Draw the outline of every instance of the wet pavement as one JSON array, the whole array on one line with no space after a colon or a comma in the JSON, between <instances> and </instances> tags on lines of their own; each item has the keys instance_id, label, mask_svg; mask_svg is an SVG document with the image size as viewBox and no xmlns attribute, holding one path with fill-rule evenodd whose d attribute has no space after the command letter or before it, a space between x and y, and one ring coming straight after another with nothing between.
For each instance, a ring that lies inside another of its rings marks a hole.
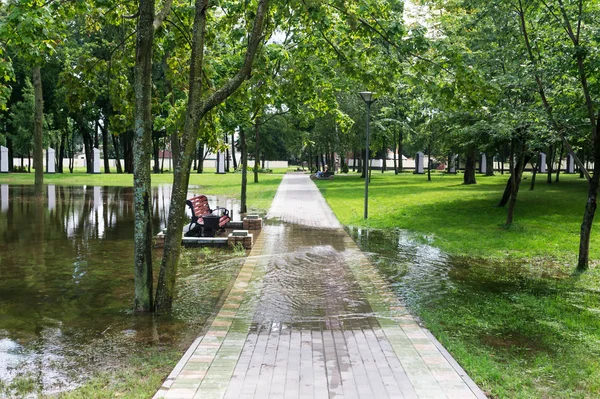
<instances>
[{"instance_id":1,"label":"wet pavement","mask_svg":"<svg viewBox=\"0 0 600 399\"><path fill-rule=\"evenodd\" d=\"M155 396L170 398L463 398L485 398L482 392L430 333L418 325L340 224L312 181L305 174L289 174L283 179L268 215L268 220L243 266L227 298L205 334L197 338Z\"/></svg>"}]
</instances>

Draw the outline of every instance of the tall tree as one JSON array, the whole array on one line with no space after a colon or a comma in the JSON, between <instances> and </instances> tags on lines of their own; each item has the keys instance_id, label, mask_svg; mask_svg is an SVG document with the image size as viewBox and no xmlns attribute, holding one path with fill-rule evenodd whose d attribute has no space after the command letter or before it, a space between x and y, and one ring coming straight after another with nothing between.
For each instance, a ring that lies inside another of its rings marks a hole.
<instances>
[{"instance_id":1,"label":"tall tree","mask_svg":"<svg viewBox=\"0 0 600 399\"><path fill-rule=\"evenodd\" d=\"M252 26L249 33L243 63L234 76L227 80L217 89L208 95L203 95L202 80L202 72L204 65L204 60L209 4L209 0L195 0L195 13L192 40L192 51L189 78L189 94L183 134L181 140L182 151L175 166L174 174L173 187L164 252L160 272L155 306L158 311L167 311L171 310L175 289L175 284L179 260L185 203L189 181L190 170L196 147L198 131L202 118L211 110L233 94L250 74L254 57L262 40L265 21L269 10L269 0L259 0L251 22Z\"/></svg>"}]
</instances>

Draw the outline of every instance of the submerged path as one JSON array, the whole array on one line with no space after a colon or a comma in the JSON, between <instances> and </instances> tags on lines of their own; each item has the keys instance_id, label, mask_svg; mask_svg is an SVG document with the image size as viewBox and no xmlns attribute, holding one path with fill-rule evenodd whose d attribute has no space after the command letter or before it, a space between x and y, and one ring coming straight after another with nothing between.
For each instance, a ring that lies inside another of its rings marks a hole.
<instances>
[{"instance_id":1,"label":"submerged path","mask_svg":"<svg viewBox=\"0 0 600 399\"><path fill-rule=\"evenodd\" d=\"M207 332L194 342L158 392L155 398L298 398L486 398L482 392L430 333L416 323L338 221L313 182L305 174L287 174L282 181L268 215L268 221L234 283L233 287Z\"/></svg>"}]
</instances>

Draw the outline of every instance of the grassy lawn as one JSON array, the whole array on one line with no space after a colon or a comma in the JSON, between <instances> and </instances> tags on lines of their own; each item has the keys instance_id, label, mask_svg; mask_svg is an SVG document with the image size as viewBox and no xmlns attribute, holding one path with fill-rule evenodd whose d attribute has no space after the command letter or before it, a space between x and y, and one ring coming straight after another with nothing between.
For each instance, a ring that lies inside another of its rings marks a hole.
<instances>
[{"instance_id":1,"label":"grassy lawn","mask_svg":"<svg viewBox=\"0 0 600 399\"><path fill-rule=\"evenodd\" d=\"M397 176L387 173L374 172L369 187L369 218L365 222L363 218L364 196L364 181L356 175L337 175L333 181L317 181L318 186L343 225L362 225L375 228L401 228L420 233L432 240L434 245L451 254L501 259L512 258L540 258L557 260L575 265L579 240L579 231L586 199L587 182L574 175L563 175L559 184L546 185L545 179L538 179L535 190L529 191L530 175L526 175L520 191L515 211L514 225L508 229L504 227L507 209L495 207L501 196L508 176L478 177L478 184L466 186L462 184L462 176L434 174L430 183L425 175L402 174ZM590 258L595 259L600 258L600 235L592 234Z\"/></svg>"},{"instance_id":2,"label":"grassy lawn","mask_svg":"<svg viewBox=\"0 0 600 399\"><path fill-rule=\"evenodd\" d=\"M586 182L575 176L563 175L559 184L546 185L545 178L538 180L535 191L529 191L530 174L521 188L515 214L515 225L507 230L503 225L507 210L496 207L508 176L478 177L478 185L462 186L462 176L434 175L430 183L425 176L373 173L369 194L369 220L363 221L364 181L355 175L338 176L332 181L316 181L319 187L343 224L386 229L400 228L415 231L420 240L444 249L453 265L446 280L438 281L440 288L430 287L410 308L454 356L481 388L492 398L600 398L600 268L596 267L600 253L600 236L596 225L591 244L592 268L580 276L573 273L578 247L578 234L586 198ZM405 265L392 262L380 270L396 288L403 274L398 272ZM364 248L368 251L378 252L376 248Z\"/></svg>"},{"instance_id":3,"label":"grassy lawn","mask_svg":"<svg viewBox=\"0 0 600 399\"><path fill-rule=\"evenodd\" d=\"M43 183L48 184L76 186L88 185L95 186L132 186L134 177L130 174L87 174L83 171L78 171L72 174L68 173L62 174L45 174ZM241 173L214 174L214 170L207 169L204 174L193 173L190 177L190 186L201 186L205 194L236 198L240 197ZM267 210L270 206L283 175L284 174L259 174L259 183L253 183L253 175L249 173L247 191L248 203L251 208ZM0 174L0 184L7 184L30 185L34 184L34 173L12 173L10 174ZM173 175L169 173L152 175L152 185L172 184Z\"/></svg>"}]
</instances>

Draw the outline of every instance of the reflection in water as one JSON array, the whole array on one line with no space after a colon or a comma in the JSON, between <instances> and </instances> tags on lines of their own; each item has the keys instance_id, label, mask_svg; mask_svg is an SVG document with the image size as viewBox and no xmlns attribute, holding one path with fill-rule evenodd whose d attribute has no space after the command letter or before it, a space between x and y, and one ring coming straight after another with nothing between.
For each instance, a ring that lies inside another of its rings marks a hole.
<instances>
[{"instance_id":1,"label":"reflection in water","mask_svg":"<svg viewBox=\"0 0 600 399\"><path fill-rule=\"evenodd\" d=\"M47 186L48 197L39 203L34 197L34 186L2 186L0 200L0 385L8 384L17 377L34 378L40 392L48 393L68 389L78 385L92 372L118 365L126 355L148 345L177 345L195 335L199 327L213 310L216 283L205 277L209 266L211 276L227 276L239 266L237 261L215 261L211 264L199 261L182 268L180 289L183 294L175 305L175 317L155 317L148 315L135 315L130 312L133 296L133 189L128 187L81 187ZM152 225L155 232L165 227L171 192L170 185L153 188L153 206ZM211 204L234 208L234 202L212 197ZM160 252L154 251L155 277L158 273Z\"/></svg>"},{"instance_id":2,"label":"reflection in water","mask_svg":"<svg viewBox=\"0 0 600 399\"><path fill-rule=\"evenodd\" d=\"M421 237L405 230L378 230L353 227L347 227L347 231L363 251L367 252L373 264L387 277L394 289L407 305L411 307L431 295L438 295L454 288L454 284L449 278L449 272L453 267L452 262L441 250L425 243Z\"/></svg>"},{"instance_id":3,"label":"reflection in water","mask_svg":"<svg viewBox=\"0 0 600 399\"><path fill-rule=\"evenodd\" d=\"M0 211L5 212L7 211L9 206L9 202L8 197L9 199L9 194L8 185L4 184L0 186Z\"/></svg>"},{"instance_id":4,"label":"reflection in water","mask_svg":"<svg viewBox=\"0 0 600 399\"><path fill-rule=\"evenodd\" d=\"M559 281L565 277L562 271L552 268L531 269L522 262L495 262L457 256L448 256L438 249L424 242L423 237L404 230L371 230L353 227L347 227L348 231L363 251L367 252L371 261L389 282L399 296L414 312L426 305L444 303L458 295L473 295L498 293L506 295L525 291L536 296L553 295L560 291L566 293L572 289L567 286L559 287Z\"/></svg>"}]
</instances>

